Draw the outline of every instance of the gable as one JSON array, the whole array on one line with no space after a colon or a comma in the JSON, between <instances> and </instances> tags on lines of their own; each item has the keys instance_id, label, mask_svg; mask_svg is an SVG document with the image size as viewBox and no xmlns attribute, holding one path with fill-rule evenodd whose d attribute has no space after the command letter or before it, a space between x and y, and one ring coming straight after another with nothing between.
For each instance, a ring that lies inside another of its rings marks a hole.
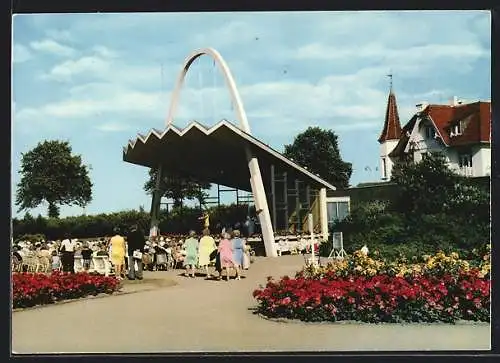
<instances>
[{"instance_id":1,"label":"gable","mask_svg":"<svg viewBox=\"0 0 500 363\"><path fill-rule=\"evenodd\" d=\"M412 118L403 128L397 145L389 155L391 157L398 157L410 151L411 136L421 123L426 122L430 122L434 127L445 147L452 147L487 143L491 142L491 102L477 102L475 103L454 106L450 105L428 105L424 111L415 114ZM459 123L461 127L461 134L456 136L450 136L451 129Z\"/></svg>"}]
</instances>

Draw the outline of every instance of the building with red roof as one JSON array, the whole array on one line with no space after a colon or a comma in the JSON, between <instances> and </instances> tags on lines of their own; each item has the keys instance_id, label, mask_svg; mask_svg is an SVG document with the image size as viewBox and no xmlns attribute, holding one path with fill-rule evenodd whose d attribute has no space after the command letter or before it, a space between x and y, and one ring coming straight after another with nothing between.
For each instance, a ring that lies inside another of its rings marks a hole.
<instances>
[{"instance_id":1,"label":"building with red roof","mask_svg":"<svg viewBox=\"0 0 500 363\"><path fill-rule=\"evenodd\" d=\"M466 103L454 97L450 104L428 104L424 102L417 105L417 111L402 128L400 124L395 95L391 87L388 99L386 114L383 130L378 140L381 146L381 164L382 180L390 180L393 165L398 162L411 161L419 162L428 152L439 151L444 153L450 167L461 175L474 177L489 176L491 171L491 101L481 101Z\"/></svg>"}]
</instances>

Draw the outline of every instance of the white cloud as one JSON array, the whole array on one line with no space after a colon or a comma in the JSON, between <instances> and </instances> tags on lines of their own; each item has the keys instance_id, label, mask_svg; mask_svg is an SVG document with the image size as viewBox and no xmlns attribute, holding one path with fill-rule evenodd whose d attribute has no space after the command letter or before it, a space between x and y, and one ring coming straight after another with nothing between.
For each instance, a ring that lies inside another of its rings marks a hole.
<instances>
[{"instance_id":1,"label":"white cloud","mask_svg":"<svg viewBox=\"0 0 500 363\"><path fill-rule=\"evenodd\" d=\"M100 45L98 45L93 47L93 50L96 54L97 55L104 58L117 58L119 53L107 47Z\"/></svg>"},{"instance_id":2,"label":"white cloud","mask_svg":"<svg viewBox=\"0 0 500 363\"><path fill-rule=\"evenodd\" d=\"M136 112L141 113L150 113L152 109L157 112L160 104L159 94L141 92L130 90L123 90L115 89L115 92L108 94L94 94L90 93L84 96L76 97L71 97L67 99L47 104L37 108L26 108L20 109L16 116L16 120L21 122L31 120L37 122L50 121L51 119L58 118L63 120L92 118L107 113L111 113L124 115Z\"/></svg>"},{"instance_id":3,"label":"white cloud","mask_svg":"<svg viewBox=\"0 0 500 363\"><path fill-rule=\"evenodd\" d=\"M186 44L225 46L238 46L237 54L229 54L231 66L243 62L242 71L256 71L247 64L254 64L257 54L248 59L249 53L266 54L270 62L290 56L295 64L305 61L331 64L331 71L320 75L318 81L305 78L286 81L265 79L248 81L239 89L250 118L271 126L279 123L289 125L302 125L313 120L324 123L334 121L344 130L362 128L368 125L379 125L384 116L388 90L379 87L391 67L403 83L405 79L418 76L429 70L456 72L466 71L471 63L490 54L480 46L466 28L453 38L454 27L445 35L452 40L448 43L426 31L419 21L411 21L412 28L432 37L432 42L424 42L416 36L409 39L409 47L401 47L402 41L387 42L387 39L400 40L408 36L403 30L394 31L397 24L408 22L407 18L391 17L394 26L387 26L387 16L381 13L375 16L334 14L336 21L324 17L306 27L308 32L319 34L316 42L296 47L265 43L268 36L262 37L259 53L247 45L263 32L256 21L237 20L228 22L223 26L212 26L185 39ZM164 78L162 87L159 62L145 61L137 62L135 58L127 58L126 53L100 45L91 47L91 52L79 59L65 61L54 66L44 75L45 79L74 82L76 87L69 88L69 97L46 105L42 109L42 115L80 119L103 113L127 116L132 114L147 118L163 118L168 109L168 94L161 94L161 89L172 90L183 58L176 58L164 66ZM229 103L228 91L220 88L214 101L210 86L198 92L195 88L197 71L193 69L189 74L182 95L177 119L224 118L235 119ZM337 39L339 34L351 34L354 26L372 30L385 24L384 36L375 42L370 38L346 42L342 39ZM416 101L446 97L448 90L435 90L407 96L402 92L397 92L398 99L413 109ZM120 34L127 29L121 17L114 17L113 23L119 26ZM129 29L139 29L142 22L151 18L143 17L132 22ZM340 45L332 46L330 33L323 31L329 26ZM338 62L350 65L350 70L341 67L335 74ZM29 114L30 109L24 109L19 112L23 119ZM244 78L244 74L235 74L237 79ZM277 34L271 32L270 38L276 38ZM204 84L209 83L204 74ZM101 17L99 21L112 18Z\"/></svg>"},{"instance_id":4,"label":"white cloud","mask_svg":"<svg viewBox=\"0 0 500 363\"><path fill-rule=\"evenodd\" d=\"M43 39L45 40L31 42L30 45L32 49L43 52L49 53L60 56L66 57L75 55L77 53L75 49L71 47L61 44L52 39Z\"/></svg>"},{"instance_id":5,"label":"white cloud","mask_svg":"<svg viewBox=\"0 0 500 363\"><path fill-rule=\"evenodd\" d=\"M56 29L50 29L45 32L48 37L57 41L71 41L73 40L73 36L71 34L68 30Z\"/></svg>"},{"instance_id":6,"label":"white cloud","mask_svg":"<svg viewBox=\"0 0 500 363\"><path fill-rule=\"evenodd\" d=\"M49 71L42 74L40 79L61 82L70 82L80 78L80 82L89 82L89 79L121 85L127 85L138 89L151 88L157 90L161 90L161 63L146 62L137 64L125 61L121 57L120 53L114 50L104 46L94 46L91 55L86 55L80 58L73 60L68 60L55 65ZM177 76L180 66L179 64L173 64L163 63L163 73L169 81L168 87L173 87L173 75Z\"/></svg>"},{"instance_id":7,"label":"white cloud","mask_svg":"<svg viewBox=\"0 0 500 363\"><path fill-rule=\"evenodd\" d=\"M446 44L430 44L410 47L403 49L392 49L378 43L371 43L361 47L357 46L353 47L334 47L317 43L312 43L298 49L295 56L298 59L332 60L339 59L348 60L352 62L367 59L373 61L381 61L396 65L429 63L438 61L439 62L464 59L469 60L489 56L488 51L475 44L462 45Z\"/></svg>"},{"instance_id":8,"label":"white cloud","mask_svg":"<svg viewBox=\"0 0 500 363\"><path fill-rule=\"evenodd\" d=\"M201 32L195 35L192 39L192 43L198 46L206 47L208 43L210 46L225 47L231 45L241 44L255 40L258 33L253 25L247 22L241 21L232 21L221 27L215 27L205 32ZM217 44L212 44L214 42Z\"/></svg>"},{"instance_id":9,"label":"white cloud","mask_svg":"<svg viewBox=\"0 0 500 363\"><path fill-rule=\"evenodd\" d=\"M75 60L69 60L55 66L47 73L42 75L42 79L46 79L60 81L71 81L73 76L88 72L92 74L104 74L111 71L111 63L99 57L93 56L86 56Z\"/></svg>"},{"instance_id":10,"label":"white cloud","mask_svg":"<svg viewBox=\"0 0 500 363\"><path fill-rule=\"evenodd\" d=\"M126 131L130 129L130 128L127 124L115 122L109 122L107 123L101 124L96 126L95 128L103 132L117 132Z\"/></svg>"},{"instance_id":11,"label":"white cloud","mask_svg":"<svg viewBox=\"0 0 500 363\"><path fill-rule=\"evenodd\" d=\"M14 44L13 49L13 54L12 58L14 63L21 63L27 61L32 58L32 55L28 48L20 44Z\"/></svg>"},{"instance_id":12,"label":"white cloud","mask_svg":"<svg viewBox=\"0 0 500 363\"><path fill-rule=\"evenodd\" d=\"M265 124L269 132L282 132L284 126L289 133L292 128L300 129L312 121L327 123L334 121L343 130L365 128L369 125L379 125L384 116L387 93L376 89L375 84L384 74L385 68L365 68L350 74L325 76L315 84L307 81L271 82L263 82L240 87L239 90L252 127L253 123ZM134 115L141 120L163 119L168 110L171 95L155 91L139 91L135 88L123 83L105 82L95 82L75 86L68 90L68 98L46 104L39 108L23 108L16 116L16 120L23 122L30 120L61 120L93 118L104 115L127 119ZM224 118L234 121L235 115L231 108L228 90L220 86L215 89L211 87L196 89L188 82L182 91L175 121L177 125L182 126L190 120L196 119L206 124ZM109 131L117 125L100 125L104 130ZM155 125L147 124L146 129ZM256 131L261 127L256 124ZM75 71L75 63L71 63ZM79 69L89 70L84 67Z\"/></svg>"}]
</instances>

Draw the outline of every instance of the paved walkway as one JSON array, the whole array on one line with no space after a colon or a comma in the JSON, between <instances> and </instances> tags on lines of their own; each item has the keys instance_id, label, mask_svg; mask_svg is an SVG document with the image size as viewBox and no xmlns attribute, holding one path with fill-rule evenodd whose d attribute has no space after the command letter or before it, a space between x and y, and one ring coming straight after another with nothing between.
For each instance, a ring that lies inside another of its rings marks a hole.
<instances>
[{"instance_id":1,"label":"paved walkway","mask_svg":"<svg viewBox=\"0 0 500 363\"><path fill-rule=\"evenodd\" d=\"M37 309L14 312L12 319L12 350L17 353L38 353L71 352L94 353L196 352L277 351L348 351L365 350L369 351L420 350L485 350L490 348L490 324L462 324L456 325L434 324L397 325L343 324L278 323L260 318L248 309L256 305L251 292L261 283L265 283L267 275L280 276L287 274L293 275L303 262L302 256L283 256L279 258L258 258L246 273L248 277L240 281L206 281L201 277L194 279L177 276L181 271L145 273L147 279L169 278L179 282L174 286L158 288L151 290L145 289L135 293L80 301Z\"/></svg>"}]
</instances>

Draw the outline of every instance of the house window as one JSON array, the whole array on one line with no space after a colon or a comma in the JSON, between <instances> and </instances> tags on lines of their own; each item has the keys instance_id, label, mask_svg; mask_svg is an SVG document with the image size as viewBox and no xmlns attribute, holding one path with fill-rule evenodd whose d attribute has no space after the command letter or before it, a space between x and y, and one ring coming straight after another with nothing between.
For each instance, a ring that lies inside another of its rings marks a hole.
<instances>
[{"instance_id":1,"label":"house window","mask_svg":"<svg viewBox=\"0 0 500 363\"><path fill-rule=\"evenodd\" d=\"M462 121L459 121L458 123L454 125L451 129L451 131L450 135L452 136L461 135L462 133L462 129L463 129L462 125Z\"/></svg>"},{"instance_id":2,"label":"house window","mask_svg":"<svg viewBox=\"0 0 500 363\"><path fill-rule=\"evenodd\" d=\"M382 165L383 179L387 179L387 171L386 158L382 158Z\"/></svg>"},{"instance_id":3,"label":"house window","mask_svg":"<svg viewBox=\"0 0 500 363\"><path fill-rule=\"evenodd\" d=\"M337 200L331 200L327 202L327 210L328 226L330 230L335 223L344 219L348 216L349 212L349 202L348 198L344 197ZM330 198L333 199L335 198Z\"/></svg>"},{"instance_id":4,"label":"house window","mask_svg":"<svg viewBox=\"0 0 500 363\"><path fill-rule=\"evenodd\" d=\"M431 139L435 138L436 132L433 126L425 126L425 138L427 139Z\"/></svg>"},{"instance_id":5,"label":"house window","mask_svg":"<svg viewBox=\"0 0 500 363\"><path fill-rule=\"evenodd\" d=\"M472 167L472 155L469 153L464 153L459 155L459 167L462 168L468 167Z\"/></svg>"}]
</instances>

